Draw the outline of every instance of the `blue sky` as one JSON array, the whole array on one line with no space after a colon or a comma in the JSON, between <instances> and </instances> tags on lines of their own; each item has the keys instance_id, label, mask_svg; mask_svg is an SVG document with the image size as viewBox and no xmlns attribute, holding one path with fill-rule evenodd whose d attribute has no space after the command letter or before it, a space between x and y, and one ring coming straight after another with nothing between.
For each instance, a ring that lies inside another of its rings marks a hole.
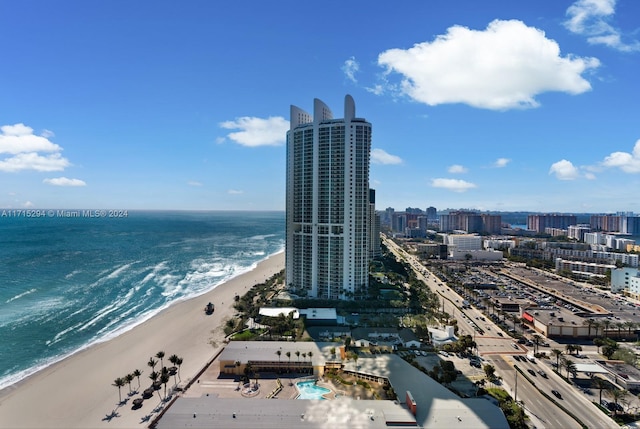
<instances>
[{"instance_id":1,"label":"blue sky","mask_svg":"<svg viewBox=\"0 0 640 429\"><path fill-rule=\"evenodd\" d=\"M0 49L0 208L213 209L285 209L285 140L291 103L312 113L314 97L322 100L341 118L345 94L354 96L357 114L373 124L371 185L377 191L377 208L469 208L478 210L588 212L640 211L637 195L640 184L640 3L635 0L523 1L485 1L480 9L476 0L275 2L255 1L27 1L0 2Z\"/></svg>"}]
</instances>

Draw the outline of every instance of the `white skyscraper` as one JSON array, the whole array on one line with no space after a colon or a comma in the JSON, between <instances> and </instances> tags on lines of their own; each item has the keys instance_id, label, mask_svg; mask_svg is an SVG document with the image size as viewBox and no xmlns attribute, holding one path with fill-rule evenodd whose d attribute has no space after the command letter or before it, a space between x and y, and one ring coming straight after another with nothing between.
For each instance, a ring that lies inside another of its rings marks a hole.
<instances>
[{"instance_id":1,"label":"white skyscraper","mask_svg":"<svg viewBox=\"0 0 640 429\"><path fill-rule=\"evenodd\" d=\"M290 129L287 134L286 263L286 284L292 291L316 298L331 299L351 299L366 292L368 285L369 242L369 170L371 135L371 124L355 116L355 102L348 94L345 98L344 119L334 119L330 109L319 99L314 99L314 112L313 117L296 106L291 106Z\"/></svg>"}]
</instances>

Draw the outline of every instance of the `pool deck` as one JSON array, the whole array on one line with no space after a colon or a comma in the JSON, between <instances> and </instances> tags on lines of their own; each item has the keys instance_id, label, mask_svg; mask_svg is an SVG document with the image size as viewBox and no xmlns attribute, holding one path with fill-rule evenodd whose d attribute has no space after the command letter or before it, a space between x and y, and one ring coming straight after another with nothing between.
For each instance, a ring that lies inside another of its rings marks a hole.
<instances>
[{"instance_id":1,"label":"pool deck","mask_svg":"<svg viewBox=\"0 0 640 429\"><path fill-rule=\"evenodd\" d=\"M204 372L181 396L187 398L207 396L213 396L221 398L246 398L242 393L242 383L235 381L234 377L220 375L219 361L215 360ZM258 380L260 387L259 392L251 397L257 399L267 399L270 394L276 390L278 386L277 379L279 378L282 384L282 390L272 397L276 399L294 399L300 394L295 385L297 382L315 380L315 378L306 374L288 374L260 373ZM331 390L331 392L322 396L326 399L331 400L336 398L336 396L351 397L355 399L373 399L372 392L357 385L346 386L331 379L322 377L317 380L317 385ZM251 383L256 382L253 377Z\"/></svg>"}]
</instances>

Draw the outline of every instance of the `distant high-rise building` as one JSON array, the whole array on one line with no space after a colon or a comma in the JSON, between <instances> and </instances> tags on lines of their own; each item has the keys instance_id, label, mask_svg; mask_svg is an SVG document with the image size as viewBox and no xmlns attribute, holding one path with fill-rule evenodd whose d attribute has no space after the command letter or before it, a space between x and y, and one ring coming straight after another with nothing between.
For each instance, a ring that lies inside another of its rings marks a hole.
<instances>
[{"instance_id":1,"label":"distant high-rise building","mask_svg":"<svg viewBox=\"0 0 640 429\"><path fill-rule=\"evenodd\" d=\"M577 224L577 218L575 215L555 214L536 214L534 215L528 215L527 220L527 229L535 231L539 233L544 233L547 228L562 229L566 229L571 225Z\"/></svg>"},{"instance_id":2,"label":"distant high-rise building","mask_svg":"<svg viewBox=\"0 0 640 429\"><path fill-rule=\"evenodd\" d=\"M305 293L308 297L328 299L350 299L365 292L368 287L370 220L369 191L369 170L371 135L371 124L355 116L355 104L353 98L347 94L344 105L344 119L334 119L331 110L320 100L315 98L313 116L295 106L291 106L290 129L287 133L286 253L286 283L290 290Z\"/></svg>"},{"instance_id":3,"label":"distant high-rise building","mask_svg":"<svg viewBox=\"0 0 640 429\"><path fill-rule=\"evenodd\" d=\"M436 220L438 219L437 210L435 207L429 206L426 210L427 219L430 220Z\"/></svg>"},{"instance_id":4,"label":"distant high-rise building","mask_svg":"<svg viewBox=\"0 0 640 429\"><path fill-rule=\"evenodd\" d=\"M370 233L369 242L369 251L371 259L377 258L381 256L381 239L380 235L381 227L380 217L375 208L375 189L369 189L369 205L370 209L369 214L369 229Z\"/></svg>"}]
</instances>

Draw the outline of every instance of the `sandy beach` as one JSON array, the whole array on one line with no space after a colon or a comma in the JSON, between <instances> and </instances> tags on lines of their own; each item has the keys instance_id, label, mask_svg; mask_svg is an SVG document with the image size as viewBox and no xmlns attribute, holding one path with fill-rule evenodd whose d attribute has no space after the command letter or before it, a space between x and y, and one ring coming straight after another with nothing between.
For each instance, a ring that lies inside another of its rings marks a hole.
<instances>
[{"instance_id":1,"label":"sandy beach","mask_svg":"<svg viewBox=\"0 0 640 429\"><path fill-rule=\"evenodd\" d=\"M149 375L152 370L146 362L159 351L165 351L164 365L169 367L168 357L175 354L183 358L180 374L179 385L186 385L224 346L223 323L236 313L232 306L236 294L241 295L254 285L264 281L284 268L284 253L282 252L260 263L257 268L220 285L205 295L173 305L149 320L112 340L91 347L49 367L14 385L0 391L0 428L144 428L159 414L161 402L157 392L138 409L132 409L133 399L141 396L143 390L151 385ZM128 384L121 388L122 399L127 403L119 404L118 388L112 385L115 379L130 373L136 369L143 371L139 390L137 378L130 385L140 393L130 396ZM215 303L215 313L207 316L203 310L208 301ZM168 386L174 386L174 376Z\"/></svg>"}]
</instances>

